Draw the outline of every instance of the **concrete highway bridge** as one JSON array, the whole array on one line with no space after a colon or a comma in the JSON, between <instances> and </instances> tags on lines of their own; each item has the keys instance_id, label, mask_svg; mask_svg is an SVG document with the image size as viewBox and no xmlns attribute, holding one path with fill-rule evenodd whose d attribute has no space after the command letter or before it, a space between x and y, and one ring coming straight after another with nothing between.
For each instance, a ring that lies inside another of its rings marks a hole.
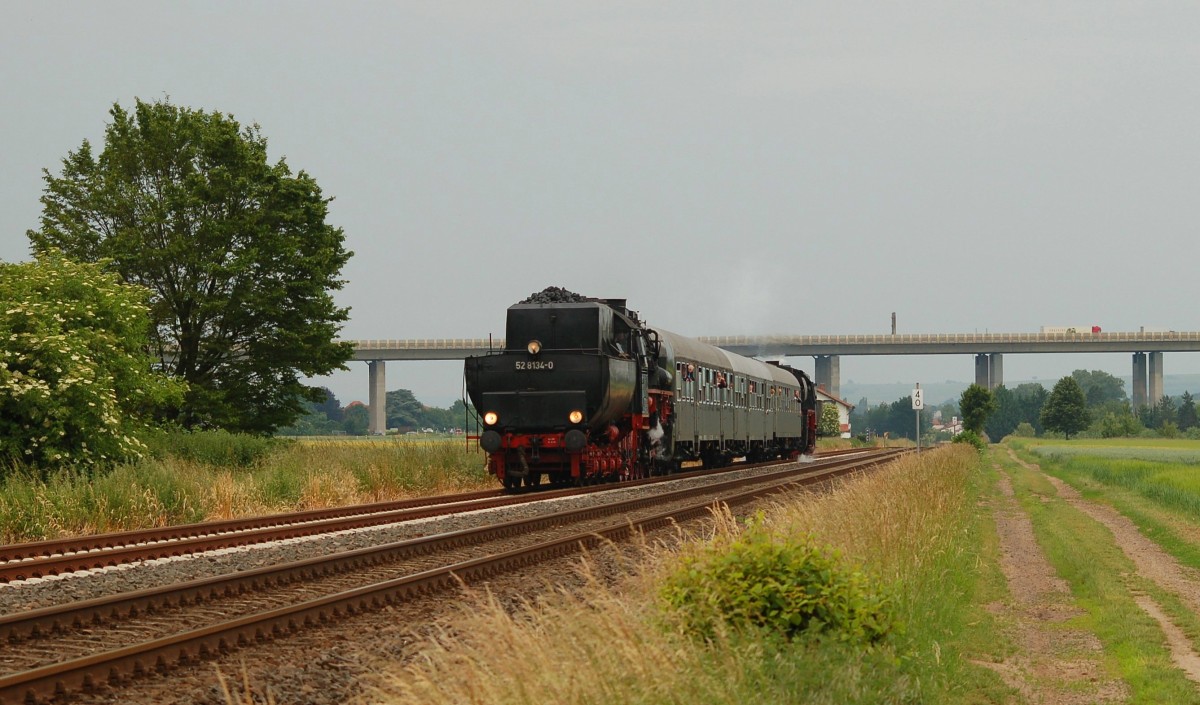
<instances>
[{"instance_id":1,"label":"concrete highway bridge","mask_svg":"<svg viewBox=\"0 0 1200 705\"><path fill-rule=\"evenodd\" d=\"M835 396L840 396L840 357L844 355L928 355L937 354L974 355L975 382L991 389L1003 384L1003 354L1064 353L1132 353L1133 402L1135 407L1157 401L1163 395L1163 364L1165 352L1200 352L1200 332L1125 332L844 335L781 335L702 337L698 340L745 356L767 358L812 356L815 360L815 382ZM355 352L352 360L368 362L370 379L369 402L371 433L385 431L385 363L391 360L456 360L504 348L503 339L463 339L354 340Z\"/></svg>"}]
</instances>

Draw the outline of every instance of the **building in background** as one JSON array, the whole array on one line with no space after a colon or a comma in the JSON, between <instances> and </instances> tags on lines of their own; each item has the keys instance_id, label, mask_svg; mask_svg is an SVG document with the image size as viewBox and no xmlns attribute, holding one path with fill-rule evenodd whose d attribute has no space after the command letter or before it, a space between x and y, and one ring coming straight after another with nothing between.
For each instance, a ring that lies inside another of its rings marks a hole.
<instances>
[{"instance_id":1,"label":"building in background","mask_svg":"<svg viewBox=\"0 0 1200 705\"><path fill-rule=\"evenodd\" d=\"M847 439L851 437L850 413L856 406L844 400L834 396L825 391L824 386L822 385L817 388L818 417L819 419L825 404L830 403L837 405L840 432L840 436Z\"/></svg>"}]
</instances>

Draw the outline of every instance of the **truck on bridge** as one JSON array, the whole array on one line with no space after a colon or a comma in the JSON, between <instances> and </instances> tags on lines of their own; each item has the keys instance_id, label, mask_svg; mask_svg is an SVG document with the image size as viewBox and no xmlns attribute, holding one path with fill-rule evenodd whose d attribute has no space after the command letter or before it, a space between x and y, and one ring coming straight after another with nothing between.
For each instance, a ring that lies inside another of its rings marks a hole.
<instances>
[{"instance_id":1,"label":"truck on bridge","mask_svg":"<svg viewBox=\"0 0 1200 705\"><path fill-rule=\"evenodd\" d=\"M1039 333L1046 334L1068 334L1101 333L1101 327L1097 325L1092 325L1088 326L1071 326L1067 327L1049 326L1042 326Z\"/></svg>"}]
</instances>

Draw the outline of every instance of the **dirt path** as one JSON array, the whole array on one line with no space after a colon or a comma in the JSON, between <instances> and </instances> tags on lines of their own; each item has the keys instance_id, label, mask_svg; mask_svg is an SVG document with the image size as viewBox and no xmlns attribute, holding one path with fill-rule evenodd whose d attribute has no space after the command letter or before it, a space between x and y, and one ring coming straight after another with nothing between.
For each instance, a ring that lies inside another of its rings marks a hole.
<instances>
[{"instance_id":1,"label":"dirt path","mask_svg":"<svg viewBox=\"0 0 1200 705\"><path fill-rule=\"evenodd\" d=\"M1115 543L1135 565L1139 575L1155 583L1162 589L1175 595L1194 612L1200 612L1200 571L1180 565L1177 560L1152 541L1144 536L1133 522L1110 506L1085 500L1076 489L1057 478L1043 473L1038 465L1023 462L1010 447L1007 451L1015 462L1047 479L1055 488L1059 496L1077 509L1103 525L1112 533ZM1173 662L1194 682L1200 683L1200 657L1192 648L1190 642L1179 627L1170 621L1159 605L1146 595L1135 595L1136 601L1143 610L1160 624L1172 654Z\"/></svg>"},{"instance_id":2,"label":"dirt path","mask_svg":"<svg viewBox=\"0 0 1200 705\"><path fill-rule=\"evenodd\" d=\"M1121 702L1127 698L1127 689L1122 681L1106 678L1099 659L1103 647L1092 633L1064 626L1065 621L1081 613L1072 603L1067 584L1058 577L1036 541L1031 520L1015 500L1009 477L1001 471L999 486L1001 493L994 507L994 517L1001 551L1001 564L1012 598L1010 603L993 605L989 608L1011 627L1009 637L1020 650L1000 663L980 663L998 672L1006 683L1020 692L1025 702L1041 705L1077 705Z\"/></svg>"}]
</instances>

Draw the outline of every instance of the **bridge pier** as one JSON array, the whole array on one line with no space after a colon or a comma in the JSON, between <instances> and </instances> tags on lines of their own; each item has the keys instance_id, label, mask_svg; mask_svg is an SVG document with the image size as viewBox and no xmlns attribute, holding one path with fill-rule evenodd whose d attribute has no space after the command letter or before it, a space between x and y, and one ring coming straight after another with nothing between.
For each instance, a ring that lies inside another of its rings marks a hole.
<instances>
[{"instance_id":1,"label":"bridge pier","mask_svg":"<svg viewBox=\"0 0 1200 705\"><path fill-rule=\"evenodd\" d=\"M1163 371L1164 353L1160 352L1150 352L1148 355L1148 380L1149 406L1157 406L1160 402L1164 394L1163 387Z\"/></svg>"},{"instance_id":2,"label":"bridge pier","mask_svg":"<svg viewBox=\"0 0 1200 705\"><path fill-rule=\"evenodd\" d=\"M1132 355L1132 397L1133 409L1135 413L1143 406L1148 406L1147 401L1147 364L1146 353L1137 352Z\"/></svg>"},{"instance_id":3,"label":"bridge pier","mask_svg":"<svg viewBox=\"0 0 1200 705\"><path fill-rule=\"evenodd\" d=\"M815 382L817 386L823 388L825 392L840 399L840 356L834 355L816 355L815 360Z\"/></svg>"},{"instance_id":4,"label":"bridge pier","mask_svg":"<svg viewBox=\"0 0 1200 705\"><path fill-rule=\"evenodd\" d=\"M1135 412L1143 406L1152 407L1158 405L1163 395L1163 374L1164 352L1152 352L1148 353L1133 353L1132 401Z\"/></svg>"},{"instance_id":5,"label":"bridge pier","mask_svg":"<svg viewBox=\"0 0 1200 705\"><path fill-rule=\"evenodd\" d=\"M1001 353L987 354L981 354L975 355L975 384L990 390L1003 385L1003 357Z\"/></svg>"},{"instance_id":6,"label":"bridge pier","mask_svg":"<svg viewBox=\"0 0 1200 705\"><path fill-rule=\"evenodd\" d=\"M368 400L369 422L369 433L373 435L386 433L386 388L385 377L386 369L384 360L372 360L368 362L369 372L369 396Z\"/></svg>"}]
</instances>

